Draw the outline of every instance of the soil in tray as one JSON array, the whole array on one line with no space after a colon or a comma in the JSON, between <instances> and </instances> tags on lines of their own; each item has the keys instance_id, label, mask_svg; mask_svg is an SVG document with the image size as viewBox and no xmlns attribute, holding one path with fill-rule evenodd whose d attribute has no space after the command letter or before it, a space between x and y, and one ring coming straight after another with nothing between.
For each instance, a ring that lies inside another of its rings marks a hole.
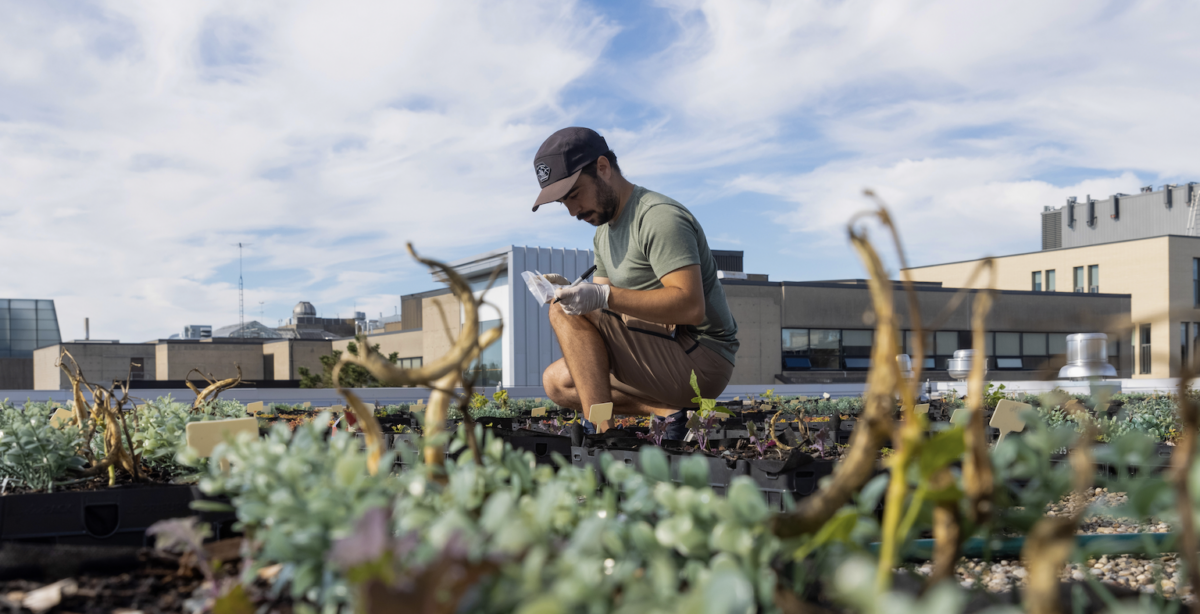
<instances>
[{"instance_id":1,"label":"soil in tray","mask_svg":"<svg viewBox=\"0 0 1200 614\"><path fill-rule=\"evenodd\" d=\"M131 476L122 471L116 472L115 487L132 486L166 485L171 483L170 480L175 476L143 466L139 472L140 481L135 482ZM53 492L71 492L105 490L110 488L107 473L103 475L82 481L54 487ZM17 485L10 481L2 496L38 493L45 493L45 490L34 490L22 485Z\"/></svg>"},{"instance_id":2,"label":"soil in tray","mask_svg":"<svg viewBox=\"0 0 1200 614\"><path fill-rule=\"evenodd\" d=\"M147 614L185 612L184 603L202 583L202 575L189 566L180 564L180 558L146 549L130 548L89 548L54 546L16 546L5 544L0 552L0 604L13 611L22 611L17 606L29 593L56 581L64 580L61 602L49 611L97 614L125 610L134 610ZM269 603L257 602L257 606L266 606L265 611L289 614L293 611L291 601L283 596L280 601ZM266 598L266 585L257 583L247 591L256 597ZM218 575L235 575L234 563L226 563ZM236 543L229 539L230 551L236 551Z\"/></svg>"}]
</instances>

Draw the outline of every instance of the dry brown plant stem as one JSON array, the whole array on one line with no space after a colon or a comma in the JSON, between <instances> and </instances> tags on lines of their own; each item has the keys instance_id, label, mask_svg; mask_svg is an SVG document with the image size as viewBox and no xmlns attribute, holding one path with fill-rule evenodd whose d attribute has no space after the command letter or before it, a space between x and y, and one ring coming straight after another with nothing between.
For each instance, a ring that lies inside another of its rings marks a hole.
<instances>
[{"instance_id":1,"label":"dry brown plant stem","mask_svg":"<svg viewBox=\"0 0 1200 614\"><path fill-rule=\"evenodd\" d=\"M975 295L972 317L972 344L974 352L968 379L968 392L966 406L969 418L964 434L965 457L963 464L963 480L968 502L968 519L976 525L986 522L992 511L993 474L984 421L983 399L986 352L985 330L987 317L991 309L993 292L996 282L995 260L989 258L980 263L977 272L987 269L990 274L987 289Z\"/></svg>"},{"instance_id":2,"label":"dry brown plant stem","mask_svg":"<svg viewBox=\"0 0 1200 614\"><path fill-rule=\"evenodd\" d=\"M1064 611L1061 601L1060 574L1075 546L1076 532L1087 507L1082 507L1069 517L1044 517L1035 524L1026 537L1021 556L1028 572L1028 584L1025 590L1024 609L1032 614L1058 614ZM1074 478L1073 489L1077 496L1083 496L1093 483L1095 469L1092 453L1092 444L1098 432L1094 423L1090 421L1084 421L1085 429L1080 435L1078 445L1071 451L1071 462Z\"/></svg>"},{"instance_id":3,"label":"dry brown plant stem","mask_svg":"<svg viewBox=\"0 0 1200 614\"><path fill-rule=\"evenodd\" d=\"M220 393L236 386L242 381L242 373L240 365L235 365L237 372L236 377L217 381L214 377L206 375L194 368L185 375L185 383L197 396L193 403L192 410L194 411L200 408L205 402L215 400ZM209 384L202 390L199 389L188 380L193 372L198 374Z\"/></svg>"},{"instance_id":4,"label":"dry brown plant stem","mask_svg":"<svg viewBox=\"0 0 1200 614\"><path fill-rule=\"evenodd\" d=\"M111 467L118 467L129 474L135 481L140 480L140 459L134 452L133 441L122 411L123 406L128 400L128 384L121 386L122 396L118 398L112 390L89 384L77 362L65 348L60 355L58 365L71 381L75 406L74 420L87 429L83 445L85 456L92 462L92 466L79 472L82 476L89 477L99 475ZM91 440L95 433L96 426L102 419L104 423L105 458L97 463L91 452ZM90 408L82 394L84 387L92 394L93 402ZM69 368L64 358L70 361Z\"/></svg>"},{"instance_id":5,"label":"dry brown plant stem","mask_svg":"<svg viewBox=\"0 0 1200 614\"><path fill-rule=\"evenodd\" d=\"M1191 368L1185 363L1182 367L1178 395L1178 404L1181 427L1181 435L1171 457L1172 469L1171 480L1175 488L1177 509L1180 519L1180 550L1186 562L1188 580L1194 592L1200 589L1200 546L1197 542L1193 507L1188 477L1195 464L1197 430L1200 426L1200 417L1195 403L1189 394L1189 384L1194 375ZM1191 605L1191 612L1200 612L1200 602L1194 599Z\"/></svg>"},{"instance_id":6,"label":"dry brown plant stem","mask_svg":"<svg viewBox=\"0 0 1200 614\"><path fill-rule=\"evenodd\" d=\"M463 308L463 326L458 337L447 354L427 365L411 369L399 368L371 349L364 338L363 349L358 356L344 354L332 373L334 384L344 396L347 392L339 386L340 372L344 365L355 364L365 369L384 386L425 386L432 389L425 417L424 433L425 445L424 454L426 465L440 469L444 464L444 447L430 443L443 432L450 404L455 395L453 391L462 381L463 375L484 348L497 341L502 336L502 325L479 334L478 310L484 301L476 300L468 283L452 268L441 262L419 257L410 242L407 247L414 259L441 273L446 279L451 291ZM366 424L379 425L372 412L367 412L366 416L359 418ZM499 268L492 273L488 286L497 278Z\"/></svg>"},{"instance_id":7,"label":"dry brown plant stem","mask_svg":"<svg viewBox=\"0 0 1200 614\"><path fill-rule=\"evenodd\" d=\"M781 537L791 537L814 532L832 517L872 476L880 447L888 440L893 427L893 394L898 381L896 326L891 283L877 254L868 241L851 227L850 238L870 273L869 286L876 315L876 342L873 346L864 403L864 410L856 425L845 460L837 466L831 480L817 492L801 501L794 511L776 516L771 522L772 530Z\"/></svg>"}]
</instances>

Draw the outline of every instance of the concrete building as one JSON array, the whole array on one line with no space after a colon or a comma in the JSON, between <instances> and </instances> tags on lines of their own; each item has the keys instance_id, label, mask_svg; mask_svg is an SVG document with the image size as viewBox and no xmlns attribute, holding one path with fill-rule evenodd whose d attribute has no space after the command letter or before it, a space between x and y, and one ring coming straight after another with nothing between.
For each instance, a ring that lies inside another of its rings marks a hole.
<instances>
[{"instance_id":1,"label":"concrete building","mask_svg":"<svg viewBox=\"0 0 1200 614\"><path fill-rule=\"evenodd\" d=\"M315 373L320 373L323 368L319 357L332 354L334 342L325 340L285 339L264 342L262 346L263 370L262 379L275 381L300 380L299 368L304 367Z\"/></svg>"},{"instance_id":2,"label":"concrete building","mask_svg":"<svg viewBox=\"0 0 1200 614\"><path fill-rule=\"evenodd\" d=\"M731 385L865 382L874 340L874 311L866 280L822 282L759 282L727 279L722 282L732 312L738 324L740 346ZM990 378L1012 380L1041 379L1056 371L1062 363L1068 333L1096 331L1095 322L1129 323L1130 296L1115 294L1049 294L1024 291L1004 291L996 293L986 324L986 348ZM926 331L924 377L937 381L949 380L946 364L955 350L971 348L971 313L978 293L970 292L954 311L946 311L959 289L944 287L936 282L915 285L923 329L929 327L938 316L945 316L937 330ZM913 322L901 284L894 286L895 305L905 352L915 356ZM1133 370L1129 351L1120 352L1120 342L1110 342L1110 360L1123 375Z\"/></svg>"},{"instance_id":3,"label":"concrete building","mask_svg":"<svg viewBox=\"0 0 1200 614\"><path fill-rule=\"evenodd\" d=\"M108 385L115 381L138 380L153 380L157 379L156 362L156 347L154 343L123 344L113 341L74 341L41 348L33 352L33 379L31 388L38 390L52 390L69 389L72 383L57 365L63 350L69 351L90 383Z\"/></svg>"},{"instance_id":4,"label":"concrete building","mask_svg":"<svg viewBox=\"0 0 1200 614\"><path fill-rule=\"evenodd\" d=\"M998 288L1056 295L1111 293L1130 295L1130 335L1123 335L1122 352L1133 358L1133 377L1148 379L1178 377L1185 362L1195 367L1200 346L1200 237L1194 236L1200 191L1194 183L1183 186L1167 186L1157 191L1147 188L1137 195L1115 195L1103 200L1068 201L1063 207L1042 210L1042 251L996 257ZM980 260L972 260L909 269L914 279L951 285L963 285ZM1095 332L1113 332L1113 325L1092 317Z\"/></svg>"},{"instance_id":5,"label":"concrete building","mask_svg":"<svg viewBox=\"0 0 1200 614\"><path fill-rule=\"evenodd\" d=\"M761 385L814 382L864 382L873 338L869 289L863 280L824 282L768 282L765 277L741 272L741 252L722 252L719 267L740 269L719 274L739 330L740 347L731 384ZM562 354L548 321L547 307L536 304L521 275L522 271L553 272L573 280L593 263L591 251L511 246L451 263L479 294L497 266L501 270L480 314L481 327L504 323L503 339L485 353L480 381L507 386L541 386L541 372ZM1115 294L1055 295L1016 290L999 293L988 323L990 367L1009 379L1027 379L1045 376L1065 351L1065 336L1070 333L1096 331L1097 321L1129 323L1130 296ZM385 332L368 335L369 343L378 344L382 353L396 352L411 367L441 357L461 328L461 311L446 288L402 297L402 317ZM968 297L929 338L928 377L947 380L946 361L955 350L969 347L970 313L973 297ZM919 298L925 325L945 309L956 290L938 283L920 284ZM1131 371L1130 352L1114 342L1112 360L1124 374ZM351 339L334 340L332 349L343 350ZM907 319L907 306L901 301L896 308Z\"/></svg>"},{"instance_id":6,"label":"concrete building","mask_svg":"<svg viewBox=\"0 0 1200 614\"><path fill-rule=\"evenodd\" d=\"M33 353L36 349L59 343L61 338L54 301L41 299L0 299L0 389L29 389L33 383Z\"/></svg>"}]
</instances>

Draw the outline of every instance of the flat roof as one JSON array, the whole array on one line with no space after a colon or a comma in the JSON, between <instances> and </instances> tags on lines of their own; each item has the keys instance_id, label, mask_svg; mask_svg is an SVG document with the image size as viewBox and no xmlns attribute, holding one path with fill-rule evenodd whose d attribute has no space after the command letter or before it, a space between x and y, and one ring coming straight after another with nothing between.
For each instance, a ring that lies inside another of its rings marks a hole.
<instances>
[{"instance_id":1,"label":"flat roof","mask_svg":"<svg viewBox=\"0 0 1200 614\"><path fill-rule=\"evenodd\" d=\"M1156 236L1122 240L1093 244L1082 246L1046 249L1002 256L993 256L991 257L997 259L1036 254L1081 249L1093 248L1102 246L1129 242L1146 241L1171 237L1189 239L1200 239L1200 236L1181 235L1173 234L1165 234ZM935 264L910 267L901 270L910 270L976 262L988 258L985 256L979 258Z\"/></svg>"},{"instance_id":2,"label":"flat roof","mask_svg":"<svg viewBox=\"0 0 1200 614\"><path fill-rule=\"evenodd\" d=\"M802 282L786 281L757 281L724 279L720 282L727 285L765 286L780 287L804 287L838 289L858 289L867 290L868 286L864 279L861 284L844 283L823 281ZM1005 290L995 289L996 294L1077 297L1083 296L1101 298L1131 298L1132 294L1059 292L1051 291ZM971 292L980 292L986 290L981 288L960 288L926 285L914 283L914 289L919 292L931 292L956 293L960 291ZM903 290L904 286L902 281L891 280L895 290Z\"/></svg>"}]
</instances>

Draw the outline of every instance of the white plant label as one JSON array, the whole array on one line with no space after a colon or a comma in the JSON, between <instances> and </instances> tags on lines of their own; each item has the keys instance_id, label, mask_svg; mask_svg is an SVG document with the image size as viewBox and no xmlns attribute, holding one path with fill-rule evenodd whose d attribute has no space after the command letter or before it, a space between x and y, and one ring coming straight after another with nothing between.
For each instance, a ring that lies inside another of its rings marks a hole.
<instances>
[{"instance_id":1,"label":"white plant label","mask_svg":"<svg viewBox=\"0 0 1200 614\"><path fill-rule=\"evenodd\" d=\"M1033 409L1031 405L1005 399L999 402L990 422L990 427L999 429L1000 433L997 445L1001 442L1009 432L1022 432L1026 425L1024 419L1020 418L1022 413Z\"/></svg>"},{"instance_id":2,"label":"white plant label","mask_svg":"<svg viewBox=\"0 0 1200 614\"><path fill-rule=\"evenodd\" d=\"M48 423L55 428L61 428L69 424L73 417L72 412L63 408L58 408L50 418Z\"/></svg>"},{"instance_id":3,"label":"white plant label","mask_svg":"<svg viewBox=\"0 0 1200 614\"><path fill-rule=\"evenodd\" d=\"M589 421L595 424L609 420L612 418L613 410L613 403L596 404L592 405L589 412Z\"/></svg>"}]
</instances>

